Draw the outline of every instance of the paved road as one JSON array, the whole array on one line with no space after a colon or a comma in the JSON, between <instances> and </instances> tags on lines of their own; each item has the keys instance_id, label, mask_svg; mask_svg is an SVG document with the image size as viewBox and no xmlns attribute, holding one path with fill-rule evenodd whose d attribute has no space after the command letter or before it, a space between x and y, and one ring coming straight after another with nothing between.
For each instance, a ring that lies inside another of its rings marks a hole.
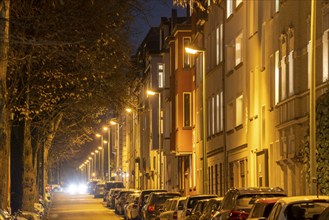
<instances>
[{"instance_id":1,"label":"paved road","mask_svg":"<svg viewBox=\"0 0 329 220\"><path fill-rule=\"evenodd\" d=\"M125 219L121 216L116 215L112 209L108 209L103 202L103 199L99 198L97 199L93 198L93 196L85 194L75 194L75 195L64 193L55 193L52 199L52 205L49 212L48 216L48 220L118 220Z\"/></svg>"}]
</instances>

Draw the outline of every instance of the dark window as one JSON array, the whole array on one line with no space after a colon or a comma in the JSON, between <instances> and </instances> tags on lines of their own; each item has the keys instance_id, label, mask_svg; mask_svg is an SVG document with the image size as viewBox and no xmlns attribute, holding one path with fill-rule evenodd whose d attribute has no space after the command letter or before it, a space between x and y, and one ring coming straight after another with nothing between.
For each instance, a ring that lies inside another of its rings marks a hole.
<instances>
[{"instance_id":1,"label":"dark window","mask_svg":"<svg viewBox=\"0 0 329 220\"><path fill-rule=\"evenodd\" d=\"M189 93L184 93L184 127L190 127L191 125L191 94Z\"/></svg>"}]
</instances>

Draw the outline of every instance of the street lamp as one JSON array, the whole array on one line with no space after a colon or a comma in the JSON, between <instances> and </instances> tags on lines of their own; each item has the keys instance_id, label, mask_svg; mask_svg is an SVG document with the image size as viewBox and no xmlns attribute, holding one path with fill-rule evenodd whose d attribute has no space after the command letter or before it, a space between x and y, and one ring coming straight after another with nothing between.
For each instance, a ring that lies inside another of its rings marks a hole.
<instances>
[{"instance_id":1,"label":"street lamp","mask_svg":"<svg viewBox=\"0 0 329 220\"><path fill-rule=\"evenodd\" d=\"M147 94L152 96L157 95L158 95L158 142L159 160L159 180L158 184L160 187L161 190L163 188L162 179L162 157L161 140L160 141L161 133L161 98L161 94L158 92L153 91L151 90L147 90Z\"/></svg>"},{"instance_id":2,"label":"street lamp","mask_svg":"<svg viewBox=\"0 0 329 220\"><path fill-rule=\"evenodd\" d=\"M120 166L119 162L120 152L120 126L118 122L113 120L111 120L110 123L110 125L114 126L115 124L117 127L117 145L116 160L116 168L117 170Z\"/></svg>"},{"instance_id":3,"label":"street lamp","mask_svg":"<svg viewBox=\"0 0 329 220\"><path fill-rule=\"evenodd\" d=\"M189 47L185 47L185 51L190 54L194 54L201 53L202 55L202 110L203 130L203 185L203 192L207 194L207 181L207 165L207 156L206 145L207 135L206 130L207 126L206 113L206 79L205 60L205 50L197 49Z\"/></svg>"}]
</instances>

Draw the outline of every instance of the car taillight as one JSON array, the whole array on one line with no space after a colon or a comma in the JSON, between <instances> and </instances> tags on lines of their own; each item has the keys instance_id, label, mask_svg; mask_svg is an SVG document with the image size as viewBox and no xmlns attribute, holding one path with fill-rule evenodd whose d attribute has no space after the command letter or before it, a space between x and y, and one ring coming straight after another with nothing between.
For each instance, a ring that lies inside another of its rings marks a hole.
<instances>
[{"instance_id":1,"label":"car taillight","mask_svg":"<svg viewBox=\"0 0 329 220\"><path fill-rule=\"evenodd\" d=\"M176 211L173 213L173 219L177 219L178 217L178 215Z\"/></svg>"},{"instance_id":2,"label":"car taillight","mask_svg":"<svg viewBox=\"0 0 329 220\"><path fill-rule=\"evenodd\" d=\"M153 213L155 210L155 205L150 205L147 207L147 211L150 213Z\"/></svg>"},{"instance_id":3,"label":"car taillight","mask_svg":"<svg viewBox=\"0 0 329 220\"><path fill-rule=\"evenodd\" d=\"M245 212L241 211L236 211L232 210L229 215L229 220L246 220L249 214Z\"/></svg>"}]
</instances>

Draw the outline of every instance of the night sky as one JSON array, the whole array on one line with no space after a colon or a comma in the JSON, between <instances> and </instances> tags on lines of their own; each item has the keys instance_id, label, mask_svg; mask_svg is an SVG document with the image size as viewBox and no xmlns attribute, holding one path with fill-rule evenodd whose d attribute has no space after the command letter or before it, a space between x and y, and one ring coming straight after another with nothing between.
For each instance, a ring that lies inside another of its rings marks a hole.
<instances>
[{"instance_id":1,"label":"night sky","mask_svg":"<svg viewBox=\"0 0 329 220\"><path fill-rule=\"evenodd\" d=\"M135 16L134 17L135 23L132 28L132 33L131 38L132 36L132 43L135 51L137 49L139 45L143 40L150 28L151 27L155 27L159 26L161 17L171 17L171 13L173 8L177 9L178 11L178 16L185 16L186 14L186 9L184 8L179 7L179 8L172 6L172 0L149 0L150 4L145 5L145 14L140 13Z\"/></svg>"}]
</instances>

